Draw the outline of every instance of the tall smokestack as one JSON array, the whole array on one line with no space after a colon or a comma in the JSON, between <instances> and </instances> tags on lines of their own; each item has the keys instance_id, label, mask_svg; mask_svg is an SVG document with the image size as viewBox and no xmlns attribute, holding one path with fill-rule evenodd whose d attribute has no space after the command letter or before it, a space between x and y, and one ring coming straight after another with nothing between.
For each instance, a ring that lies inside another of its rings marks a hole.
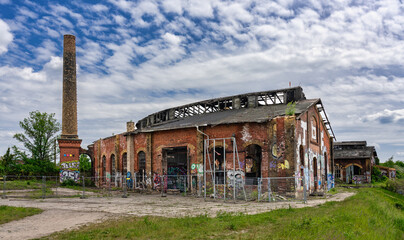
<instances>
[{"instance_id":1,"label":"tall smokestack","mask_svg":"<svg viewBox=\"0 0 404 240\"><path fill-rule=\"evenodd\" d=\"M77 123L77 97L76 66L76 57L75 36L71 35L64 35L63 56L63 99L62 122L62 138L71 138L76 139L78 138Z\"/></svg>"},{"instance_id":2,"label":"tall smokestack","mask_svg":"<svg viewBox=\"0 0 404 240\"><path fill-rule=\"evenodd\" d=\"M71 35L64 35L63 52L63 98L62 121L62 135L58 140L60 152L60 169L61 182L70 179L77 181L79 180L79 154L84 151L81 147L82 140L78 139L77 122L77 97L76 66L75 36Z\"/></svg>"}]
</instances>

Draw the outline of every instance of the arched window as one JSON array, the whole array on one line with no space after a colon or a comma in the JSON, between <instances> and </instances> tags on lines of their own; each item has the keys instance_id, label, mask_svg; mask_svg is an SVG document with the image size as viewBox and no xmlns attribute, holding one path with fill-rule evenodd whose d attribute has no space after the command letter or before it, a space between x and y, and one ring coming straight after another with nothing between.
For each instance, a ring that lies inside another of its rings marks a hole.
<instances>
[{"instance_id":1,"label":"arched window","mask_svg":"<svg viewBox=\"0 0 404 240\"><path fill-rule=\"evenodd\" d=\"M255 144L253 144L246 147L245 171L246 180L246 184L249 185L256 185L258 184L258 180L261 176L261 166L262 154L262 150L260 146Z\"/></svg>"},{"instance_id":2,"label":"arched window","mask_svg":"<svg viewBox=\"0 0 404 240\"><path fill-rule=\"evenodd\" d=\"M123 176L126 176L127 172L127 153L124 153L122 156L122 172Z\"/></svg>"},{"instance_id":3,"label":"arched window","mask_svg":"<svg viewBox=\"0 0 404 240\"><path fill-rule=\"evenodd\" d=\"M311 122L311 139L313 142L318 143L318 134L319 136L318 130L318 126L316 118L313 115Z\"/></svg>"},{"instance_id":4,"label":"arched window","mask_svg":"<svg viewBox=\"0 0 404 240\"><path fill-rule=\"evenodd\" d=\"M102 158L102 176L104 182L106 179L106 159L105 154Z\"/></svg>"},{"instance_id":5,"label":"arched window","mask_svg":"<svg viewBox=\"0 0 404 240\"><path fill-rule=\"evenodd\" d=\"M142 179L144 179L144 177L146 174L146 156L144 152L142 151L141 150L138 154L138 176Z\"/></svg>"},{"instance_id":6,"label":"arched window","mask_svg":"<svg viewBox=\"0 0 404 240\"><path fill-rule=\"evenodd\" d=\"M115 156L113 153L110 158L111 162L110 160L110 163L111 177L114 177L115 175L116 169Z\"/></svg>"},{"instance_id":7,"label":"arched window","mask_svg":"<svg viewBox=\"0 0 404 240\"><path fill-rule=\"evenodd\" d=\"M300 165L304 167L305 163L304 165L304 150L302 145L300 145L299 150L300 164Z\"/></svg>"},{"instance_id":8,"label":"arched window","mask_svg":"<svg viewBox=\"0 0 404 240\"><path fill-rule=\"evenodd\" d=\"M299 169L300 167L301 184L302 187L304 182L303 176L304 178L304 165L305 167L304 158L304 150L302 145L300 145L299 150L300 164Z\"/></svg>"}]
</instances>

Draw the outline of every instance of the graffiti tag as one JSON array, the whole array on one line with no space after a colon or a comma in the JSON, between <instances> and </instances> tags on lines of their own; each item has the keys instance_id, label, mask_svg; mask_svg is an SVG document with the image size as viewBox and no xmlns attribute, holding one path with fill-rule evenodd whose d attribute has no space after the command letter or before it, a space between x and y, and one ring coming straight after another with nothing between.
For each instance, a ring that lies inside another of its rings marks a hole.
<instances>
[{"instance_id":1,"label":"graffiti tag","mask_svg":"<svg viewBox=\"0 0 404 240\"><path fill-rule=\"evenodd\" d=\"M79 179L79 171L62 170L60 170L60 181L62 182L68 180L74 180L76 183Z\"/></svg>"}]
</instances>

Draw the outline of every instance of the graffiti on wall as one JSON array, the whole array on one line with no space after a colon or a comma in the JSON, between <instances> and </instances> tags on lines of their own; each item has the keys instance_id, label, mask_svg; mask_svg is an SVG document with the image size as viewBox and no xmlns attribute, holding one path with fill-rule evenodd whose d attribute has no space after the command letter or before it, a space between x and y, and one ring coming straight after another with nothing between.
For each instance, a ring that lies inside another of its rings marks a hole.
<instances>
[{"instance_id":1,"label":"graffiti on wall","mask_svg":"<svg viewBox=\"0 0 404 240\"><path fill-rule=\"evenodd\" d=\"M329 189L334 188L334 178L333 174L331 174L329 173L327 177L327 188Z\"/></svg>"},{"instance_id":2,"label":"graffiti on wall","mask_svg":"<svg viewBox=\"0 0 404 240\"><path fill-rule=\"evenodd\" d=\"M274 160L270 162L269 163L269 167L273 169L279 169L281 170L288 169L290 168L289 161L285 159L284 161L284 154L285 146L283 141L282 140L280 144L274 143L272 146L272 151L271 149L272 156Z\"/></svg>"},{"instance_id":3,"label":"graffiti on wall","mask_svg":"<svg viewBox=\"0 0 404 240\"><path fill-rule=\"evenodd\" d=\"M186 167L182 166L168 166L167 171L167 175L187 175L187 171Z\"/></svg>"},{"instance_id":4,"label":"graffiti on wall","mask_svg":"<svg viewBox=\"0 0 404 240\"><path fill-rule=\"evenodd\" d=\"M161 183L161 178L159 174L158 173L154 173L153 178L153 185L154 189L156 189L160 187Z\"/></svg>"},{"instance_id":5,"label":"graffiti on wall","mask_svg":"<svg viewBox=\"0 0 404 240\"><path fill-rule=\"evenodd\" d=\"M79 179L79 161L67 161L69 162L64 162L60 163L60 169L61 167L60 174L60 182L62 182L68 180L74 180L76 183Z\"/></svg>"},{"instance_id":6,"label":"graffiti on wall","mask_svg":"<svg viewBox=\"0 0 404 240\"><path fill-rule=\"evenodd\" d=\"M79 169L79 161L70 161L66 162L62 162L60 165L61 169L65 170L78 171Z\"/></svg>"},{"instance_id":7,"label":"graffiti on wall","mask_svg":"<svg viewBox=\"0 0 404 240\"><path fill-rule=\"evenodd\" d=\"M242 184L243 180L245 176L245 173L243 171L239 170L230 170L228 171L227 172L227 178L229 179L228 181L230 186L233 186L234 181L237 184L235 185Z\"/></svg>"},{"instance_id":8,"label":"graffiti on wall","mask_svg":"<svg viewBox=\"0 0 404 240\"><path fill-rule=\"evenodd\" d=\"M67 180L72 180L76 182L79 180L79 171L64 170L60 170L60 182L63 182Z\"/></svg>"},{"instance_id":9,"label":"graffiti on wall","mask_svg":"<svg viewBox=\"0 0 404 240\"><path fill-rule=\"evenodd\" d=\"M201 174L203 174L203 165L201 164L192 164L191 167L191 173L196 174L196 173Z\"/></svg>"},{"instance_id":10,"label":"graffiti on wall","mask_svg":"<svg viewBox=\"0 0 404 240\"><path fill-rule=\"evenodd\" d=\"M132 188L133 182L131 175L131 172L128 171L126 175L127 186L128 188Z\"/></svg>"}]
</instances>

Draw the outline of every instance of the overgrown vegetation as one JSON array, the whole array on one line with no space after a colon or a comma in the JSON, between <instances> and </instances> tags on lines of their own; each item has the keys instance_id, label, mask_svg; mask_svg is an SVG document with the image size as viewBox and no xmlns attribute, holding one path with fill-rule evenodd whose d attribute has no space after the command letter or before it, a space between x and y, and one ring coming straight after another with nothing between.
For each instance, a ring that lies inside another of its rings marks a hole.
<instances>
[{"instance_id":1,"label":"overgrown vegetation","mask_svg":"<svg viewBox=\"0 0 404 240\"><path fill-rule=\"evenodd\" d=\"M43 210L36 208L13 207L10 206L1 205L0 208L0 224L2 224L16 220L21 219L25 217L34 215L43 212Z\"/></svg>"},{"instance_id":2,"label":"overgrown vegetation","mask_svg":"<svg viewBox=\"0 0 404 240\"><path fill-rule=\"evenodd\" d=\"M289 102L287 105L287 107L285 111L285 114L289 116L293 116L295 114L296 110L296 102Z\"/></svg>"},{"instance_id":3,"label":"overgrown vegetation","mask_svg":"<svg viewBox=\"0 0 404 240\"><path fill-rule=\"evenodd\" d=\"M262 214L252 215L221 213L215 218L211 218L205 215L194 217L170 218L158 217L129 217L83 227L81 229L52 235L48 239L404 239L404 233L404 196L399 195L380 188L368 188L366 189L358 189L356 195L342 202L329 202L318 207L297 209L282 209Z\"/></svg>"},{"instance_id":4,"label":"overgrown vegetation","mask_svg":"<svg viewBox=\"0 0 404 240\"><path fill-rule=\"evenodd\" d=\"M51 162L56 153L55 148L57 133L60 129L60 125L54 117L54 114L42 113L38 111L34 111L29 114L29 116L19 123L23 133L18 133L14 135L15 139L22 143L25 149L20 149L15 146L8 149L4 156L1 157L0 170L0 174L4 175L25 176L30 176L53 175L57 174L59 170L55 164Z\"/></svg>"},{"instance_id":5,"label":"overgrown vegetation","mask_svg":"<svg viewBox=\"0 0 404 240\"><path fill-rule=\"evenodd\" d=\"M399 178L404 178L404 161L399 161L401 160L395 161L394 160L393 156L392 156L385 162L380 164L380 165L391 168L395 168L396 170L396 178L401 179Z\"/></svg>"}]
</instances>

